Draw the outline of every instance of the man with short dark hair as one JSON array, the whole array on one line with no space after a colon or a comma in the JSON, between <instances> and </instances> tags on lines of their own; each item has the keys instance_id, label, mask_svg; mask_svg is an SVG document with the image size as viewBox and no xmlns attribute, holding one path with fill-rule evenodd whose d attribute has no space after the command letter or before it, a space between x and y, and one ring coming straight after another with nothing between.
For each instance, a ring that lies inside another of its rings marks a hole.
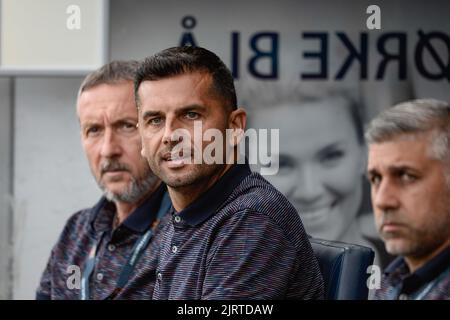
<instances>
[{"instance_id":1,"label":"man with short dark hair","mask_svg":"<svg viewBox=\"0 0 450 320\"><path fill-rule=\"evenodd\" d=\"M432 99L424 99L402 103L384 111L372 121L366 135L369 147L368 173L371 184L372 203L374 208L376 225L389 253L400 256L388 266L382 279L381 288L376 291L376 299L450 299L450 104Z\"/></svg>"},{"instance_id":2,"label":"man with short dark hair","mask_svg":"<svg viewBox=\"0 0 450 320\"><path fill-rule=\"evenodd\" d=\"M159 217L166 213L170 205L165 186L152 172L144 158L140 156L141 140L136 127L138 119L134 102L133 81L138 64L136 61L114 61L88 75L80 87L77 104L77 112L81 129L81 139L92 173L104 195L95 206L75 213L68 221L58 241L53 249L36 295L36 299L150 299L155 281L156 255L156 241L163 223L159 223Z\"/></svg>"},{"instance_id":3,"label":"man with short dark hair","mask_svg":"<svg viewBox=\"0 0 450 320\"><path fill-rule=\"evenodd\" d=\"M284 196L257 173L251 173L248 164L238 164L237 147L246 123L246 112L237 106L233 79L230 72L215 54L203 48L187 47L177 47L164 50L146 59L137 72L135 82L135 93L139 114L139 128L143 143L143 154L147 159L152 170L167 186L173 205L171 222L164 227L153 299L318 299L323 297L323 282L318 265L300 219L295 209Z\"/></svg>"}]
</instances>

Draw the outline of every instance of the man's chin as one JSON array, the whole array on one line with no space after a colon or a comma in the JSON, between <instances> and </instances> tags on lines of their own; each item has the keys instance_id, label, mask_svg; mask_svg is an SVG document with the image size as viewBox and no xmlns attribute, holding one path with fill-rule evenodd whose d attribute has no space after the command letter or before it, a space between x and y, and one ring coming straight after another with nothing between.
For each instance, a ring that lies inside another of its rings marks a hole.
<instances>
[{"instance_id":1,"label":"man's chin","mask_svg":"<svg viewBox=\"0 0 450 320\"><path fill-rule=\"evenodd\" d=\"M390 238L385 240L385 247L387 252L392 255L399 255L403 256L411 254L412 249L412 245L401 238Z\"/></svg>"},{"instance_id":2,"label":"man's chin","mask_svg":"<svg viewBox=\"0 0 450 320\"><path fill-rule=\"evenodd\" d=\"M192 172L165 172L162 176L162 181L168 186L172 188L179 188L191 185L195 183L197 179L196 175Z\"/></svg>"},{"instance_id":3,"label":"man's chin","mask_svg":"<svg viewBox=\"0 0 450 320\"><path fill-rule=\"evenodd\" d=\"M134 196L130 194L128 190L117 191L113 191L105 190L104 192L104 196L105 196L107 200L115 202L117 201L120 202L125 202L132 203L136 201L137 200Z\"/></svg>"},{"instance_id":4,"label":"man's chin","mask_svg":"<svg viewBox=\"0 0 450 320\"><path fill-rule=\"evenodd\" d=\"M166 185L173 188L180 188L189 186L193 186L197 184L209 183L207 182L224 166L220 165L210 165L202 164L204 165L194 164L187 164L179 168L171 169L163 166L159 168L159 172L157 174Z\"/></svg>"},{"instance_id":5,"label":"man's chin","mask_svg":"<svg viewBox=\"0 0 450 320\"><path fill-rule=\"evenodd\" d=\"M112 183L104 184L101 188L104 192L106 194L117 197L129 191L129 183L119 182L115 182L117 183Z\"/></svg>"},{"instance_id":6,"label":"man's chin","mask_svg":"<svg viewBox=\"0 0 450 320\"><path fill-rule=\"evenodd\" d=\"M195 181L192 181L176 177L171 177L164 180L163 180L166 185L172 188L180 188L185 187L190 185Z\"/></svg>"}]
</instances>

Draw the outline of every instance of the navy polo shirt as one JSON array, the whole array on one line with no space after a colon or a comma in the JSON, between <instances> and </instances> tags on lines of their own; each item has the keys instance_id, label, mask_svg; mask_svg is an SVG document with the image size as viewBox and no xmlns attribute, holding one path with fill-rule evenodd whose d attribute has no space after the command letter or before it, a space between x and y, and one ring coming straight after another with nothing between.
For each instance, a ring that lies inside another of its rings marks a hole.
<instances>
[{"instance_id":1,"label":"navy polo shirt","mask_svg":"<svg viewBox=\"0 0 450 320\"><path fill-rule=\"evenodd\" d=\"M101 240L96 257L95 267L89 282L90 292L90 299L106 299L114 290L119 276L131 253L133 247L136 242L148 229L158 213L162 199L166 191L166 187L163 183L155 192L124 220L122 224L113 230L113 222L116 211L114 203L107 200L103 197L94 207L77 212L68 220L58 241L53 248L36 294L36 299L79 299L80 291L75 278L82 274L91 249L97 241ZM148 247L143 253L128 283L116 299L151 299L155 280L156 260L158 244L161 228L171 218L167 214L161 220ZM81 271L76 273L74 267Z\"/></svg>"},{"instance_id":2,"label":"navy polo shirt","mask_svg":"<svg viewBox=\"0 0 450 320\"><path fill-rule=\"evenodd\" d=\"M381 283L381 288L375 292L375 299L382 300L394 300L398 299L405 300L413 299L428 300L450 300L450 245L443 251L412 273L410 273L409 269L403 257L399 257L390 264L385 271Z\"/></svg>"},{"instance_id":3,"label":"navy polo shirt","mask_svg":"<svg viewBox=\"0 0 450 320\"><path fill-rule=\"evenodd\" d=\"M172 220L163 228L156 281L153 299L323 299L323 280L309 241L297 211L279 191L257 173L252 173L247 165L233 165L212 187L181 212L175 212L172 207Z\"/></svg>"}]
</instances>

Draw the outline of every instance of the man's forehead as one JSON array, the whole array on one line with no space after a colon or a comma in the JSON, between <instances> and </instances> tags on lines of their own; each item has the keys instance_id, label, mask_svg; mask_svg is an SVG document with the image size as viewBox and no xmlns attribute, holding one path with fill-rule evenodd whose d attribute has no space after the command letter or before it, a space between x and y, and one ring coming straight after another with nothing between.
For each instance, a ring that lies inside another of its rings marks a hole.
<instances>
[{"instance_id":1,"label":"man's forehead","mask_svg":"<svg viewBox=\"0 0 450 320\"><path fill-rule=\"evenodd\" d=\"M209 88L209 84L199 79L195 79L195 81L186 81L184 80L173 85L171 85L168 81L159 86L156 82L150 81L143 82L139 89L138 95L139 93L140 106L139 111L141 114L151 112L168 113L177 112L195 107L200 108L204 111L217 108L223 103L216 95L210 94Z\"/></svg>"},{"instance_id":2,"label":"man's forehead","mask_svg":"<svg viewBox=\"0 0 450 320\"><path fill-rule=\"evenodd\" d=\"M156 80L145 80L140 85L138 91L140 99L161 97L168 98L174 93L188 93L194 91L205 93L211 88L212 83L212 79L211 75L203 72L192 72L171 76Z\"/></svg>"},{"instance_id":3,"label":"man's forehead","mask_svg":"<svg viewBox=\"0 0 450 320\"><path fill-rule=\"evenodd\" d=\"M88 117L97 117L106 115L110 117L128 117L132 116L137 117L137 111L135 106L133 92L131 86L109 85L101 85L85 91L80 96L78 100L77 107L78 116L81 118Z\"/></svg>"},{"instance_id":4,"label":"man's forehead","mask_svg":"<svg viewBox=\"0 0 450 320\"><path fill-rule=\"evenodd\" d=\"M78 115L81 121L83 119L104 117L111 119L130 118L128 117L137 118L138 115L136 108L131 104L125 101L114 101L114 103L107 103L109 102L84 105L78 109Z\"/></svg>"},{"instance_id":5,"label":"man's forehead","mask_svg":"<svg viewBox=\"0 0 450 320\"><path fill-rule=\"evenodd\" d=\"M430 157L428 150L429 146L428 139L424 136L416 136L416 139L409 137L403 137L396 139L379 143L373 143L369 145L368 160L368 170L374 169L405 168L409 167L414 168L421 168L435 160Z\"/></svg>"}]
</instances>

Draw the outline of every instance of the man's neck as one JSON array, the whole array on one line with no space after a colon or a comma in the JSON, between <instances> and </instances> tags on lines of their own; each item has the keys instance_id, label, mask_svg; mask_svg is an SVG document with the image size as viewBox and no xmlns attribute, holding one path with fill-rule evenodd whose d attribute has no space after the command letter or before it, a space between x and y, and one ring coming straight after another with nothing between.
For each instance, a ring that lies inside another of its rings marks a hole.
<instances>
[{"instance_id":1,"label":"man's neck","mask_svg":"<svg viewBox=\"0 0 450 320\"><path fill-rule=\"evenodd\" d=\"M411 256L405 257L405 261L409 268L410 272L411 273L415 272L418 269L424 265L435 257L444 250L450 245L450 238L449 238L429 254L420 256L421 257L413 257Z\"/></svg>"},{"instance_id":2,"label":"man's neck","mask_svg":"<svg viewBox=\"0 0 450 320\"><path fill-rule=\"evenodd\" d=\"M184 209L197 199L205 192L210 188L228 171L232 164L226 164L223 168L223 170L221 170L204 183L198 183L194 185L190 185L185 187L173 188L168 185L168 190L174 209L178 212Z\"/></svg>"},{"instance_id":3,"label":"man's neck","mask_svg":"<svg viewBox=\"0 0 450 320\"><path fill-rule=\"evenodd\" d=\"M121 224L127 217L131 215L131 213L143 202L137 203L129 203L116 201L115 203L116 209L116 222L117 226Z\"/></svg>"},{"instance_id":4,"label":"man's neck","mask_svg":"<svg viewBox=\"0 0 450 320\"><path fill-rule=\"evenodd\" d=\"M160 185L160 183L156 183L143 197L142 195L141 199L133 203L118 201L114 201L116 208L116 223L115 228L119 225L124 221L140 206L147 200Z\"/></svg>"}]
</instances>

